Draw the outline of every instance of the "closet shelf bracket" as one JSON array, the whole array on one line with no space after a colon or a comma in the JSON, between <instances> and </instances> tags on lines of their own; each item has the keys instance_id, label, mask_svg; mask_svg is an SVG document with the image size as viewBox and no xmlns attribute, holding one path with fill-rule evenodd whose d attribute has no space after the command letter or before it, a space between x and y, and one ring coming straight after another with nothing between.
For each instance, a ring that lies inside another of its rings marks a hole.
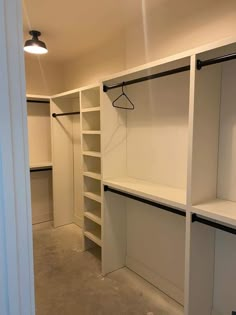
<instances>
[{"instance_id":1,"label":"closet shelf bracket","mask_svg":"<svg viewBox=\"0 0 236 315\"><path fill-rule=\"evenodd\" d=\"M80 112L68 112L64 113L56 114L58 113L52 113L52 117L55 118L59 116L63 116L76 115L80 114Z\"/></svg>"},{"instance_id":2,"label":"closet shelf bracket","mask_svg":"<svg viewBox=\"0 0 236 315\"><path fill-rule=\"evenodd\" d=\"M106 185L104 185L104 191L107 192L111 192L128 198L144 203L158 208L164 210L181 216L186 217L186 213L176 208L171 207L163 204L146 199L118 190L110 187Z\"/></svg>"},{"instance_id":3,"label":"closet shelf bracket","mask_svg":"<svg viewBox=\"0 0 236 315\"><path fill-rule=\"evenodd\" d=\"M209 220L203 217L198 216L197 214L193 213L192 216L192 222L196 222L218 229L228 233L236 235L236 229L222 224L214 221Z\"/></svg>"}]
</instances>

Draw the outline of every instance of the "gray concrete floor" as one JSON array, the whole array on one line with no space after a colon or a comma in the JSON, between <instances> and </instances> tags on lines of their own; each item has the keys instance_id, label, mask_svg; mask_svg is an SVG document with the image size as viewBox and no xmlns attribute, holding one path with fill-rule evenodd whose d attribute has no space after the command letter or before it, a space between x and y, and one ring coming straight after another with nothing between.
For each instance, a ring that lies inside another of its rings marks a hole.
<instances>
[{"instance_id":1,"label":"gray concrete floor","mask_svg":"<svg viewBox=\"0 0 236 315\"><path fill-rule=\"evenodd\" d=\"M84 252L81 251L82 240L80 228L72 224L56 229L52 228L51 224L47 223L38 225L33 227L34 243L35 285L36 301L36 315L147 315L183 315L183 309L180 305L171 300L165 295L131 271L125 268L112 273L104 278L101 275L101 263L96 250Z\"/></svg>"}]
</instances>

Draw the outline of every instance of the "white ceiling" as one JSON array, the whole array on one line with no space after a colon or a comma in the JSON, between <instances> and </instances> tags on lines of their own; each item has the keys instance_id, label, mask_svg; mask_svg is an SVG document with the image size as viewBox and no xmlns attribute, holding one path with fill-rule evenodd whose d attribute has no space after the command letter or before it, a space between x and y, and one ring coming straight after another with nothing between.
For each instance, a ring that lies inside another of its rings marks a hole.
<instances>
[{"instance_id":1,"label":"white ceiling","mask_svg":"<svg viewBox=\"0 0 236 315\"><path fill-rule=\"evenodd\" d=\"M42 32L41 40L45 41L49 50L48 58L52 58L55 60L65 60L73 58L86 51L100 44L122 30L131 21L139 17L142 12L142 7L148 3L148 7L150 7L158 2L160 3L166 0L87 0L24 0L23 5L23 15L24 39L30 38L28 31L32 29L38 30Z\"/></svg>"},{"instance_id":2,"label":"white ceiling","mask_svg":"<svg viewBox=\"0 0 236 315\"><path fill-rule=\"evenodd\" d=\"M45 58L52 60L63 61L76 58L81 54L93 49L107 40L111 38L123 30L137 19L143 23L147 22L151 18L157 22L154 31L162 33L172 24L177 27L179 23L187 19L192 19L194 16L200 18L202 13L212 14L215 7L219 7L220 4L225 7L230 3L234 3L236 0L200 0L196 1L184 0L81 0L23 0L23 18L24 34L25 40L30 38L28 31L34 29L42 32L41 40L45 41L48 47L49 51Z\"/></svg>"}]
</instances>

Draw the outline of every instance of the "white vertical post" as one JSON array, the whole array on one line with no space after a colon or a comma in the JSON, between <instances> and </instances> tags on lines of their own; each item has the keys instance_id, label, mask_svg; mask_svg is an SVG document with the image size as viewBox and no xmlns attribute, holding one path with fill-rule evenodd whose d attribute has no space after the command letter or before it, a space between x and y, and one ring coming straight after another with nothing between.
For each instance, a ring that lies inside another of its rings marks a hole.
<instances>
[{"instance_id":1,"label":"white vertical post","mask_svg":"<svg viewBox=\"0 0 236 315\"><path fill-rule=\"evenodd\" d=\"M35 315L34 294L32 241L31 212L30 197L29 174L26 109L25 94L25 86L22 31L22 12L20 0L0 0L0 115L0 254L0 314L7 315Z\"/></svg>"}]
</instances>

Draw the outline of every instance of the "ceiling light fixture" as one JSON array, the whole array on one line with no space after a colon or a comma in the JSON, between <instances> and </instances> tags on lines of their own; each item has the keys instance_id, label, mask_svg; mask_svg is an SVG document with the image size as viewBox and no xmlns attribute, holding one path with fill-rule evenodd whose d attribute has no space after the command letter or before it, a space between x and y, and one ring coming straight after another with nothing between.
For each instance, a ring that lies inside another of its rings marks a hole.
<instances>
[{"instance_id":1,"label":"ceiling light fixture","mask_svg":"<svg viewBox=\"0 0 236 315\"><path fill-rule=\"evenodd\" d=\"M46 54L48 51L45 43L44 42L39 40L38 38L41 34L41 32L35 30L31 30L29 33L32 37L32 39L26 41L24 47L24 51L29 52L27 53L38 54Z\"/></svg>"}]
</instances>

